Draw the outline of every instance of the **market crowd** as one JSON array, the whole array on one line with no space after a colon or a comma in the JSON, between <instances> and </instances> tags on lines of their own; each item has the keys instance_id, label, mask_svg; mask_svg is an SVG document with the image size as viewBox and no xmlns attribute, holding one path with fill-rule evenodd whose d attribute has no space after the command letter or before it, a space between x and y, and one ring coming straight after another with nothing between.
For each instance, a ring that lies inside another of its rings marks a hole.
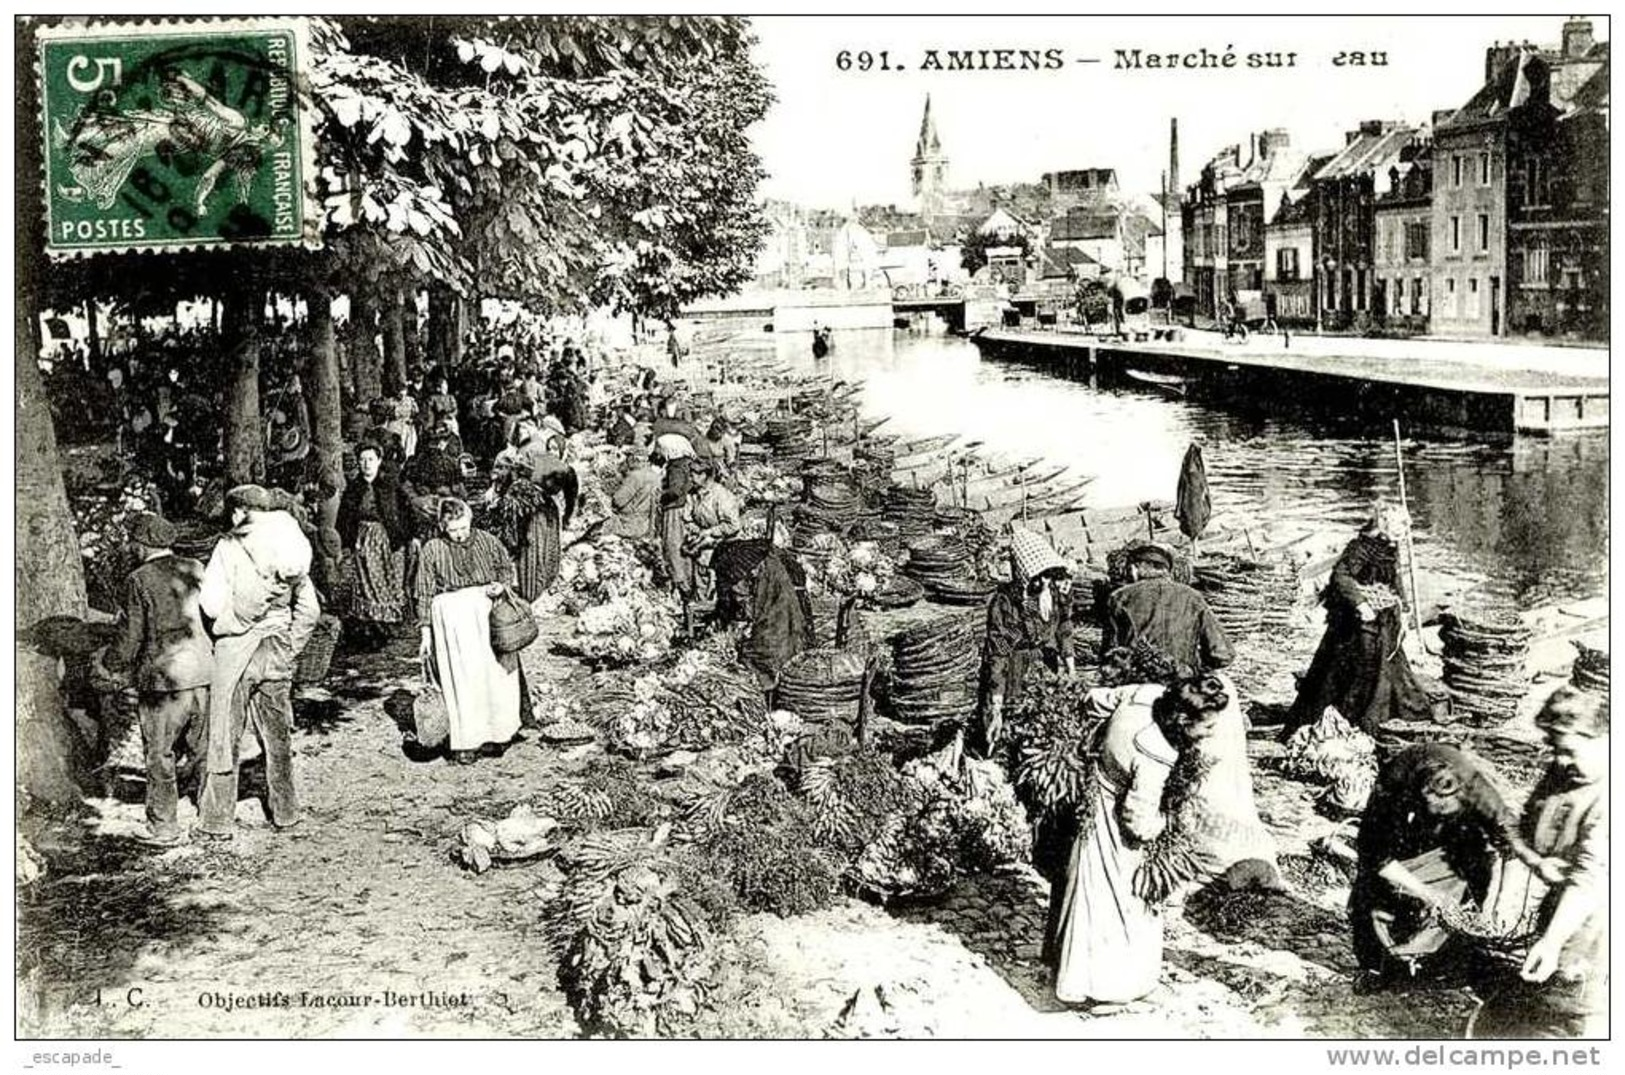
<instances>
[{"instance_id":1,"label":"market crowd","mask_svg":"<svg viewBox=\"0 0 1625 1075\"><path fill-rule=\"evenodd\" d=\"M221 488L199 466L214 450L198 441L209 405L184 335L161 342L154 360L128 356L109 380L121 393L121 436L165 477L159 501L223 519L225 531L205 549L178 549L182 530L157 509L137 516L127 528L139 562L121 587L119 632L102 663L137 689L148 777L146 811L154 844L179 843L178 788L195 778L201 838L231 839L242 761L264 754L269 822L279 831L302 824L290 739L293 669L326 616L343 620L343 645L361 651L416 637L422 677L444 697L447 759L461 765L504 753L534 716L518 652L537 636L530 605L556 585L567 545L607 533L629 543L682 605L743 623L741 654L770 696L778 670L813 643L804 569L770 528L748 533L741 504L741 426L706 395L663 382L662 373L561 335L479 333L457 367L420 366L398 393L346 411L347 479L336 517L337 549L322 549L296 345L270 363L268 483ZM1553 761L1520 813L1508 807L1490 764L1459 748L1425 743L1388 757L1369 790L1349 910L1362 988L1389 988L1466 966L1486 998L1477 1034L1588 1033L1606 1007L1608 705L1606 699L1565 688L1539 714ZM1151 994L1161 974L1163 910L1215 878L1239 888L1283 888L1273 838L1257 814L1231 643L1199 593L1178 579L1178 552L1149 542L1128 551L1125 578L1105 602L1101 685L1089 691L1091 796L1036 854L1054 889L1047 947L1059 999L1079 1005L1121 1004ZM1328 628L1285 730L1304 740L1332 710L1364 733L1430 705L1403 656L1391 513L1381 510L1344 553L1324 595ZM1009 537L1010 576L988 604L972 749L1002 757L1036 676L1075 677L1073 567L1038 534L1017 527ZM1461 919L1513 891L1531 913L1528 954L1515 966L1477 949ZM586 522L587 444L620 451L596 517ZM686 359L675 332L667 338L672 366Z\"/></svg>"}]
</instances>

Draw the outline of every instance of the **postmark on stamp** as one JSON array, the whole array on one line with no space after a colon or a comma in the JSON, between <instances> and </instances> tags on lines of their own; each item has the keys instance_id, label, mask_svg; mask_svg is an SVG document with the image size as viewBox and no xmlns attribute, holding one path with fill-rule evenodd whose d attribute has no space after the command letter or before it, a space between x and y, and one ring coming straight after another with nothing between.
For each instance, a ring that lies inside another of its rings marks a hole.
<instances>
[{"instance_id":1,"label":"postmark on stamp","mask_svg":"<svg viewBox=\"0 0 1625 1075\"><path fill-rule=\"evenodd\" d=\"M230 245L316 245L321 207L310 194L314 158L312 108L302 91L309 49L303 23L296 19L255 19L178 24L61 26L41 31L40 72L44 135L47 253L59 257L106 251L152 251Z\"/></svg>"}]
</instances>

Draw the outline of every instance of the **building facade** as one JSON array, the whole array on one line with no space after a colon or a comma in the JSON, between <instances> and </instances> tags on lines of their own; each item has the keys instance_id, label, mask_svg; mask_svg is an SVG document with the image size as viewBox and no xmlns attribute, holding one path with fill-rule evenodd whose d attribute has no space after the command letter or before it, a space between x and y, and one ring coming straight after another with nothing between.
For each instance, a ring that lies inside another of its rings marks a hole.
<instances>
[{"instance_id":1,"label":"building facade","mask_svg":"<svg viewBox=\"0 0 1625 1075\"><path fill-rule=\"evenodd\" d=\"M1316 325L1319 311L1316 285L1314 229L1315 211L1311 188L1304 187L1286 198L1265 230L1264 271L1264 287L1266 300L1277 322L1284 326L1311 328Z\"/></svg>"},{"instance_id":2,"label":"building facade","mask_svg":"<svg viewBox=\"0 0 1625 1075\"><path fill-rule=\"evenodd\" d=\"M1428 332L1432 297L1431 243L1432 235L1432 172L1431 147L1425 143L1414 145L1406 160L1390 170L1389 189L1375 200L1374 217L1376 232L1375 259L1374 312L1376 319L1390 328L1417 334Z\"/></svg>"},{"instance_id":3,"label":"building facade","mask_svg":"<svg viewBox=\"0 0 1625 1075\"><path fill-rule=\"evenodd\" d=\"M1515 334L1555 334L1607 338L1608 205L1606 164L1609 57L1607 44L1594 42L1589 21L1571 19L1564 27L1562 45L1545 49L1526 43L1495 44L1486 50L1484 83L1466 103L1436 126L1432 227L1435 269L1434 333L1468 337L1502 337Z\"/></svg>"},{"instance_id":4,"label":"building facade","mask_svg":"<svg viewBox=\"0 0 1625 1075\"><path fill-rule=\"evenodd\" d=\"M1332 330L1369 328L1377 319L1381 296L1376 294L1376 243L1375 206L1377 199L1387 193L1393 170L1418 139L1418 129L1397 122L1372 120L1347 134L1344 148L1313 176L1316 211L1315 239L1321 327Z\"/></svg>"}]
</instances>

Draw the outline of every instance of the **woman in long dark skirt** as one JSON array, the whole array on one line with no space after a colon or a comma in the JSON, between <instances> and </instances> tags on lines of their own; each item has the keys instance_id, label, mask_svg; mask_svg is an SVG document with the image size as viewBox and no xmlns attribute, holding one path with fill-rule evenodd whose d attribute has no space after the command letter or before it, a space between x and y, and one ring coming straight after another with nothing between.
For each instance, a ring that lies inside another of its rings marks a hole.
<instances>
[{"instance_id":1,"label":"woman in long dark skirt","mask_svg":"<svg viewBox=\"0 0 1625 1075\"><path fill-rule=\"evenodd\" d=\"M393 627L403 622L407 614L404 574L405 549L412 536L412 508L399 483L382 468L384 449L371 442L361 444L357 451L359 475L344 488L335 523L345 552L351 559L351 595L346 617L361 644L376 647Z\"/></svg>"},{"instance_id":2,"label":"woman in long dark skirt","mask_svg":"<svg viewBox=\"0 0 1625 1075\"><path fill-rule=\"evenodd\" d=\"M1433 706L1413 671L1403 648L1404 609L1399 597L1398 548L1390 533L1398 522L1391 510L1379 509L1375 517L1345 549L1334 568L1322 599L1326 608L1327 628L1309 669L1302 680L1283 736L1318 719L1328 705L1367 732L1376 732L1386 720L1431 720Z\"/></svg>"},{"instance_id":3,"label":"woman in long dark skirt","mask_svg":"<svg viewBox=\"0 0 1625 1075\"><path fill-rule=\"evenodd\" d=\"M505 453L497 458L492 488L481 514L482 526L497 537L513 556L517 573L517 591L525 601L535 601L558 576L561 554L561 528L570 524L579 493L575 471L569 467L535 476L535 480L525 475L516 455Z\"/></svg>"}]
</instances>

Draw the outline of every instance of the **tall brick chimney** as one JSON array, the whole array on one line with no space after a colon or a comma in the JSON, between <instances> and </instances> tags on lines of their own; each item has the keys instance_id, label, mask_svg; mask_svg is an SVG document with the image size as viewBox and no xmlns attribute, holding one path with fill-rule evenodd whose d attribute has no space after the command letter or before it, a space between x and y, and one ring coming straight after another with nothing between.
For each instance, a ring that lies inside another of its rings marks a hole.
<instances>
[{"instance_id":1,"label":"tall brick chimney","mask_svg":"<svg viewBox=\"0 0 1625 1075\"><path fill-rule=\"evenodd\" d=\"M1588 19L1572 18L1564 23L1562 34L1562 54L1565 59L1581 58L1588 53L1594 44L1593 25Z\"/></svg>"},{"instance_id":2,"label":"tall brick chimney","mask_svg":"<svg viewBox=\"0 0 1625 1075\"><path fill-rule=\"evenodd\" d=\"M1488 83L1493 80L1496 72L1505 62L1517 56L1520 49L1518 43L1509 41L1504 43L1497 41L1485 51L1485 61L1484 82Z\"/></svg>"},{"instance_id":3,"label":"tall brick chimney","mask_svg":"<svg viewBox=\"0 0 1625 1075\"><path fill-rule=\"evenodd\" d=\"M1262 132L1259 136L1258 151L1260 156L1267 158L1290 147L1291 143L1290 133L1285 128L1274 128Z\"/></svg>"},{"instance_id":4,"label":"tall brick chimney","mask_svg":"<svg viewBox=\"0 0 1625 1075\"><path fill-rule=\"evenodd\" d=\"M1169 164L1167 180L1167 191L1177 197L1182 197L1179 174L1179 155L1177 118L1170 118L1170 125Z\"/></svg>"}]
</instances>

